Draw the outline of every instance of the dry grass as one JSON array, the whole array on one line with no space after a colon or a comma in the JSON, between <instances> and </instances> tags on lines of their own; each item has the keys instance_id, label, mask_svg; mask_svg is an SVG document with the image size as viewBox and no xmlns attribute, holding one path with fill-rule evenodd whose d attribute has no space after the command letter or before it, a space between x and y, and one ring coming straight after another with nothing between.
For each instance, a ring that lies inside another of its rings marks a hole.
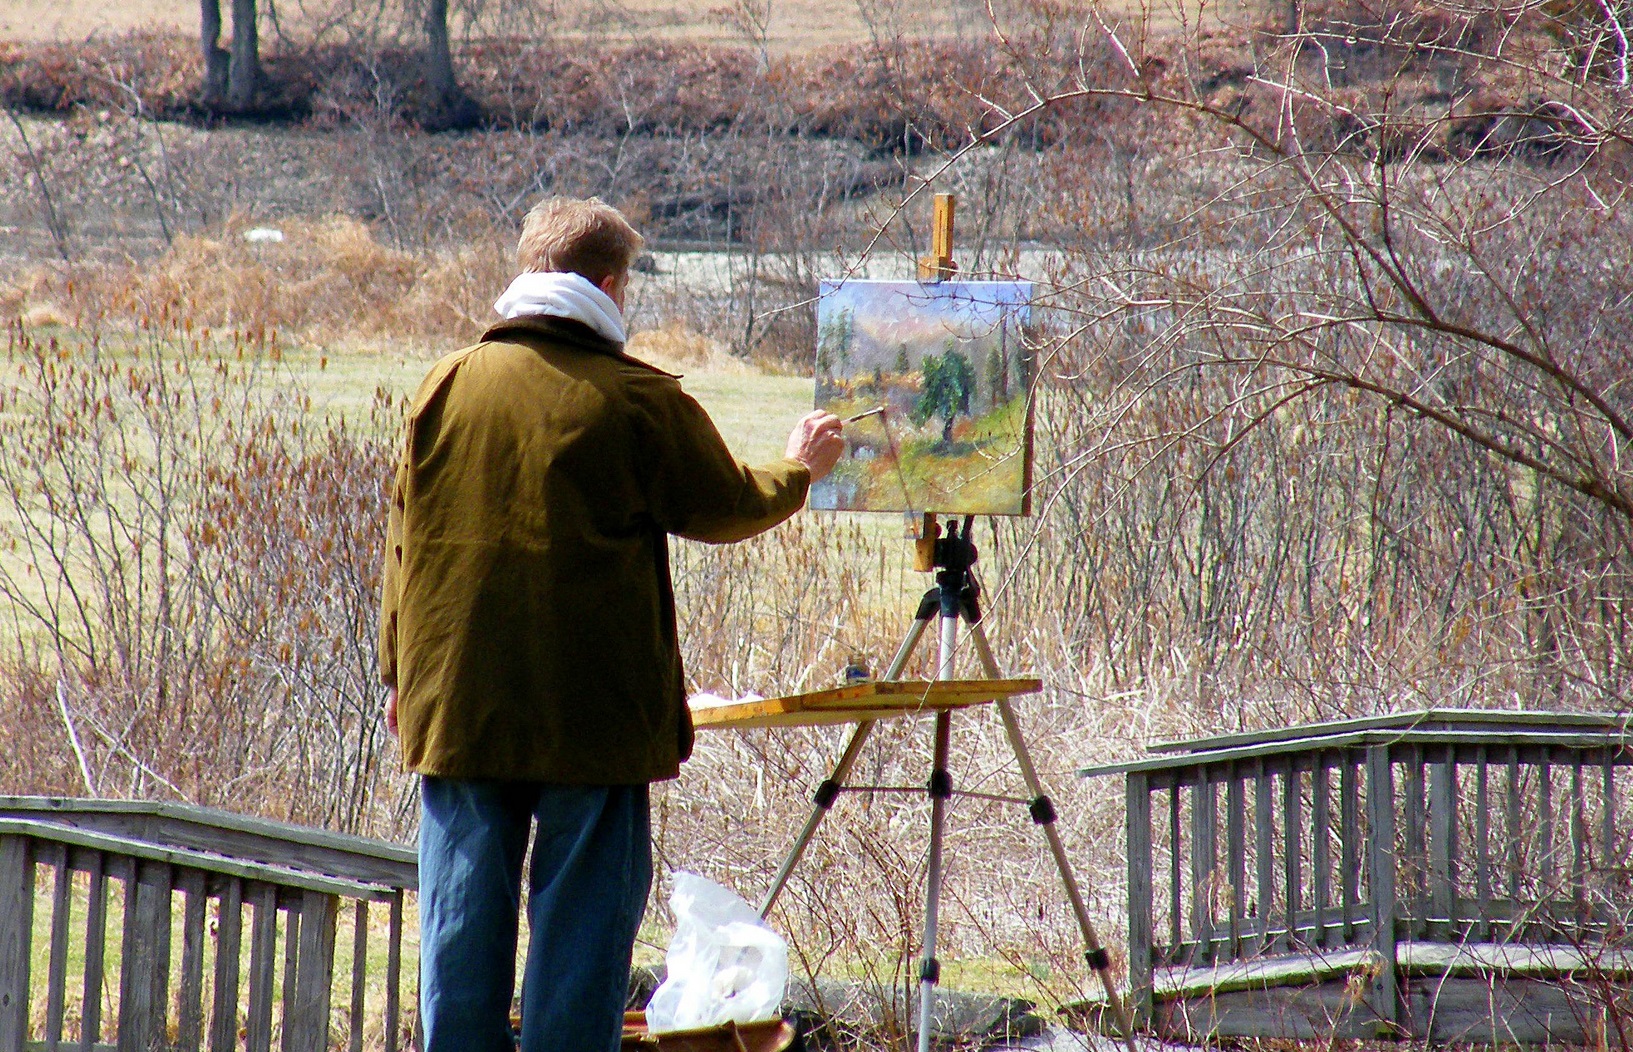
<instances>
[{"instance_id":1,"label":"dry grass","mask_svg":"<svg viewBox=\"0 0 1633 1052\"><path fill-rule=\"evenodd\" d=\"M205 236L181 236L156 260L120 260L34 268L15 274L0 290L0 306L39 323L59 318L82 326L103 318L185 317L190 327L285 335L290 338L340 347L389 339L420 343L473 338L489 321L486 306L510 278L503 248L492 245L414 255L382 244L373 227L345 216L280 223L281 243L248 241L249 222L237 219Z\"/></svg>"},{"instance_id":2,"label":"dry grass","mask_svg":"<svg viewBox=\"0 0 1633 1052\"><path fill-rule=\"evenodd\" d=\"M48 0L9 0L0 10L0 39L27 41L65 41L80 40L92 35L109 35L150 28L178 31L197 31L198 7L175 0L128 0L115 4L87 2L53 3Z\"/></svg>"},{"instance_id":3,"label":"dry grass","mask_svg":"<svg viewBox=\"0 0 1633 1052\"><path fill-rule=\"evenodd\" d=\"M169 0L130 0L112 5L81 0L55 4L37 0L10 0L0 12L0 39L39 41L73 41L93 35L111 35L137 30L193 32L198 28L198 6ZM604 34L681 39L703 42L737 41L741 35L714 13L724 5L699 0L618 0L592 5L585 12L563 14L566 32L580 34L599 29ZM821 0L776 0L769 30L779 47L796 47L866 39L867 28L854 3L827 3ZM945 27L949 21L946 5L919 3L904 6L903 16L915 27ZM299 17L284 22L292 31L300 31Z\"/></svg>"},{"instance_id":4,"label":"dry grass","mask_svg":"<svg viewBox=\"0 0 1633 1052\"><path fill-rule=\"evenodd\" d=\"M960 35L987 23L987 5L967 0L931 3L926 0L903 0L869 5L825 0L774 0L758 3L723 4L714 0L602 0L571 12L560 6L554 31L565 36L601 40L664 40L714 44L739 44L754 32L762 32L772 53L798 52L812 48L871 41L879 35L901 32L914 36ZM0 9L0 41L71 41L148 30L189 33L198 31L197 5L170 0L127 0L114 4L83 0L53 3L42 0L11 0ZM1154 27L1166 30L1187 21L1194 26L1204 19L1240 20L1259 15L1261 0L1234 0L1223 5L1189 0L1153 5L1149 18ZM763 30L748 30L743 13L768 11ZM279 11L285 27L298 35L302 22L297 13ZM1130 0L1107 8L1137 17L1140 5Z\"/></svg>"}]
</instances>

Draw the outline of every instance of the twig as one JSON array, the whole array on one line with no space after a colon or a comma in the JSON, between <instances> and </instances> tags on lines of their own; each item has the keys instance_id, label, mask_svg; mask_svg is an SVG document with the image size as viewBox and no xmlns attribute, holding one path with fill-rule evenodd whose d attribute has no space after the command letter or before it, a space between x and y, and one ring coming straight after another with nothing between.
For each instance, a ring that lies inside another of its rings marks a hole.
<instances>
[{"instance_id":1,"label":"twig","mask_svg":"<svg viewBox=\"0 0 1633 1052\"><path fill-rule=\"evenodd\" d=\"M43 174L37 153L30 142L26 130L11 107L7 106L5 111L21 140L47 213L47 225L59 254L64 262L71 262L67 242L67 233L58 213L48 183Z\"/></svg>"},{"instance_id":2,"label":"twig","mask_svg":"<svg viewBox=\"0 0 1633 1052\"><path fill-rule=\"evenodd\" d=\"M89 768L87 758L71 718L63 682L59 679L56 684L55 694L60 714L70 742L76 756L87 792L92 797L100 796Z\"/></svg>"}]
</instances>

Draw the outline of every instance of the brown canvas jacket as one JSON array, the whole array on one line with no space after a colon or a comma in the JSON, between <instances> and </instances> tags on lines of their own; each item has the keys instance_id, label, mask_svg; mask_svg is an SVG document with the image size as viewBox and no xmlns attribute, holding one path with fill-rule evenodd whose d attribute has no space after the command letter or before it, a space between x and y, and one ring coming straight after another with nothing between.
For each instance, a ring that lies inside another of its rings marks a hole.
<instances>
[{"instance_id":1,"label":"brown canvas jacket","mask_svg":"<svg viewBox=\"0 0 1633 1052\"><path fill-rule=\"evenodd\" d=\"M481 342L438 361L413 399L389 508L379 649L381 679L399 689L398 715L405 765L419 773L446 777L532 780L568 784L631 784L673 777L692 748L667 553L667 533L714 543L745 539L786 519L805 502L810 473L792 459L755 470L734 459L703 409L681 389L677 378L635 360L579 322L541 316L517 319L489 329Z\"/></svg>"}]
</instances>

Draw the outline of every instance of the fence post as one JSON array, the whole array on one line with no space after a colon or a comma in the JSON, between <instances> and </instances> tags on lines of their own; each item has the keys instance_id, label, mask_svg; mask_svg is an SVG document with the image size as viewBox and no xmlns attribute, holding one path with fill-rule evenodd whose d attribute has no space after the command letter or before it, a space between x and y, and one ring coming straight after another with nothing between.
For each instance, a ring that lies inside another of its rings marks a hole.
<instances>
[{"instance_id":1,"label":"fence post","mask_svg":"<svg viewBox=\"0 0 1633 1052\"><path fill-rule=\"evenodd\" d=\"M172 908L172 873L170 865L131 858L128 865L124 899L125 911L121 949L120 1005L118 1019L118 1047L121 1052L147 1052L166 1040Z\"/></svg>"},{"instance_id":2,"label":"fence post","mask_svg":"<svg viewBox=\"0 0 1633 1052\"><path fill-rule=\"evenodd\" d=\"M387 976L386 975L385 1052L399 1052L399 1023L403 925L404 915L404 892L399 888L394 891L390 900L389 915Z\"/></svg>"},{"instance_id":3,"label":"fence post","mask_svg":"<svg viewBox=\"0 0 1633 1052\"><path fill-rule=\"evenodd\" d=\"M215 960L213 999L209 1044L210 1052L230 1052L237 1047L240 966L243 906L243 883L238 877L230 877L219 895L217 945Z\"/></svg>"},{"instance_id":4,"label":"fence post","mask_svg":"<svg viewBox=\"0 0 1633 1052\"><path fill-rule=\"evenodd\" d=\"M102 1034L102 997L106 943L108 889L107 858L101 851L91 854L87 909L80 1047L81 1052L89 1052L100 1042Z\"/></svg>"},{"instance_id":5,"label":"fence post","mask_svg":"<svg viewBox=\"0 0 1633 1052\"><path fill-rule=\"evenodd\" d=\"M1193 769L1195 780L1191 788L1191 856L1190 860L1192 947L1187 959L1193 965L1211 963L1214 958L1215 876L1216 855L1217 791L1207 766L1199 765Z\"/></svg>"},{"instance_id":6,"label":"fence post","mask_svg":"<svg viewBox=\"0 0 1633 1052\"><path fill-rule=\"evenodd\" d=\"M1369 1001L1380 1022L1380 1037L1394 1037L1397 1033L1400 1018L1395 927L1396 910L1395 831L1394 796L1390 746L1384 744L1367 747L1367 806L1369 823L1368 860L1373 902L1374 950L1378 954L1377 973L1371 985Z\"/></svg>"},{"instance_id":7,"label":"fence post","mask_svg":"<svg viewBox=\"0 0 1633 1052\"><path fill-rule=\"evenodd\" d=\"M324 1052L329 1046L330 1008L338 901L335 896L307 890L302 899L294 1002L285 1008L285 1027L292 1035L292 1047L299 1052Z\"/></svg>"},{"instance_id":8,"label":"fence post","mask_svg":"<svg viewBox=\"0 0 1633 1052\"><path fill-rule=\"evenodd\" d=\"M257 882L248 891L247 897L251 904L251 948L249 964L247 1011L245 1023L245 1046L249 1052L271 1052L274 975L276 964L275 951L278 905L277 886Z\"/></svg>"},{"instance_id":9,"label":"fence post","mask_svg":"<svg viewBox=\"0 0 1633 1052\"><path fill-rule=\"evenodd\" d=\"M1459 869L1457 827L1458 784L1457 779L1457 754L1449 745L1437 760L1429 765L1429 825L1430 857L1427 901L1431 904L1434 916L1427 929L1438 940L1451 941L1463 935L1458 926L1457 882Z\"/></svg>"},{"instance_id":10,"label":"fence post","mask_svg":"<svg viewBox=\"0 0 1633 1052\"><path fill-rule=\"evenodd\" d=\"M1148 776L1142 773L1129 773L1126 778L1126 829L1129 925L1128 942L1131 1013L1136 1027L1149 1025L1152 1007L1152 833Z\"/></svg>"},{"instance_id":11,"label":"fence post","mask_svg":"<svg viewBox=\"0 0 1633 1052\"><path fill-rule=\"evenodd\" d=\"M180 1048L194 1052L202 1046L203 1036L204 956L207 939L207 882L205 872L197 870L184 870L175 883L185 895L182 931L182 950L181 983L177 999L177 1043Z\"/></svg>"},{"instance_id":12,"label":"fence post","mask_svg":"<svg viewBox=\"0 0 1633 1052\"><path fill-rule=\"evenodd\" d=\"M29 980L34 893L34 865L31 841L22 836L0 836L0 1052L20 1052L28 1038L29 1012Z\"/></svg>"}]
</instances>

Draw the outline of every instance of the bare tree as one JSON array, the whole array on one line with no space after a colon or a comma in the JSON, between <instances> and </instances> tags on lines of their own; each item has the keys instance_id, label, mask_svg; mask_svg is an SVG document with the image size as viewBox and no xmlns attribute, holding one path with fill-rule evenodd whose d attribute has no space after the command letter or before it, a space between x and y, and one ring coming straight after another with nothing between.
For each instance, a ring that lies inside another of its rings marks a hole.
<instances>
[{"instance_id":1,"label":"bare tree","mask_svg":"<svg viewBox=\"0 0 1633 1052\"><path fill-rule=\"evenodd\" d=\"M214 110L224 104L229 79L230 53L220 47L222 24L219 0L201 0L201 44L204 69L204 77L201 92L201 102L207 108Z\"/></svg>"},{"instance_id":2,"label":"bare tree","mask_svg":"<svg viewBox=\"0 0 1633 1052\"><path fill-rule=\"evenodd\" d=\"M466 127L473 125L480 116L478 107L458 83L453 63L450 41L448 0L424 0L423 26L426 43L424 65L430 95L421 123L433 128Z\"/></svg>"},{"instance_id":3,"label":"bare tree","mask_svg":"<svg viewBox=\"0 0 1633 1052\"><path fill-rule=\"evenodd\" d=\"M204 69L201 102L207 109L234 112L250 112L255 108L263 80L259 57L259 40L255 0L231 0L232 34L230 50L221 48L220 39L223 26L219 0L200 0L201 22L201 41Z\"/></svg>"},{"instance_id":4,"label":"bare tree","mask_svg":"<svg viewBox=\"0 0 1633 1052\"><path fill-rule=\"evenodd\" d=\"M1202 713L1235 723L1243 695L1282 699L1290 718L1457 696L1474 703L1618 704L1633 677L1624 637L1633 607L1633 351L1633 278L1619 258L1633 230L1633 105L1616 60L1616 9L1598 12L1599 59L1580 62L1542 8L1440 8L1306 3L1292 33L1277 6L1263 25L1190 27L1165 38L1143 32L1150 21L1097 5L1080 9L1075 33L1037 32L1060 8L995 16L994 31L1015 58L1013 82L976 88L995 119L924 171L923 189L964 181L1019 130L1037 127L1051 138L1014 221L1048 267L1043 297L1054 323L1039 406L1042 522L1013 530L1009 585L1019 596L1065 595L1061 635L1084 655L1112 655L1121 682L1138 685L1188 670ZM1139 134L1139 151L1118 151L1108 139ZM1118 221L1137 198L1139 223ZM1151 613L1130 625L1130 605Z\"/></svg>"}]
</instances>

